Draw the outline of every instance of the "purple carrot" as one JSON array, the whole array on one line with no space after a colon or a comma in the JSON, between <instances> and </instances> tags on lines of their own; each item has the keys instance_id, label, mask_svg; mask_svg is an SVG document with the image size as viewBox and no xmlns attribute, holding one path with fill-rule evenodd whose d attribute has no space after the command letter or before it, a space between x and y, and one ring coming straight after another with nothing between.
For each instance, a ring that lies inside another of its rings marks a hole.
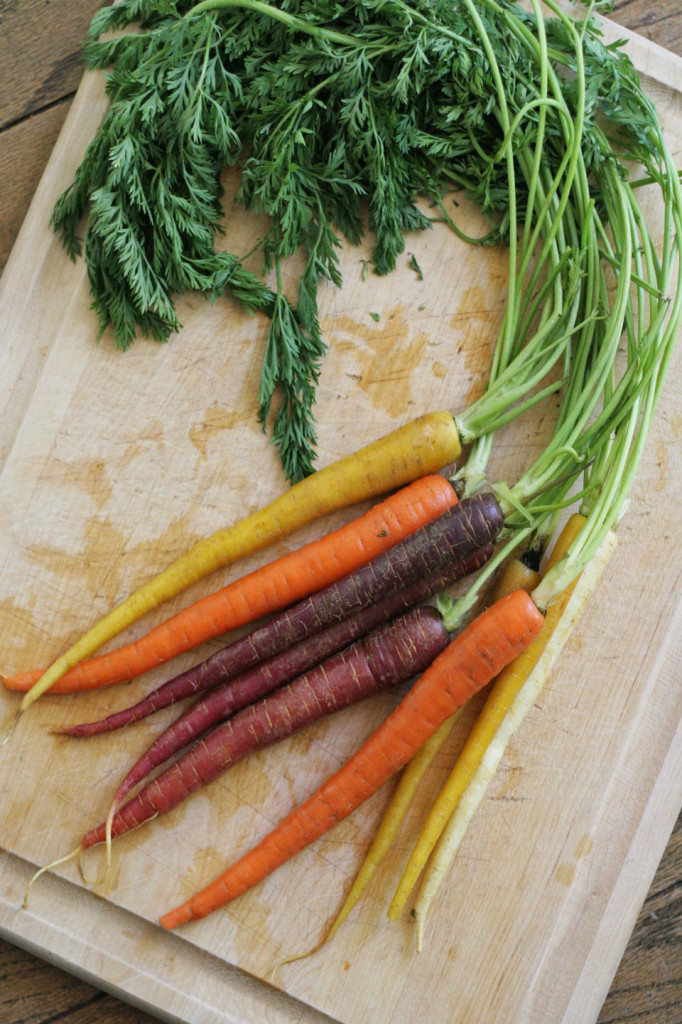
<instances>
[{"instance_id":1,"label":"purple carrot","mask_svg":"<svg viewBox=\"0 0 682 1024\"><path fill-rule=\"evenodd\" d=\"M449 642L449 636L436 609L423 607L408 612L379 628L257 703L244 709L197 741L166 770L150 782L112 817L111 836L118 836L175 807L194 791L211 781L247 754L276 743L324 716L365 698L383 688L405 682L425 669ZM86 833L82 843L84 849L106 840L106 827L104 823Z\"/></svg>"},{"instance_id":2,"label":"purple carrot","mask_svg":"<svg viewBox=\"0 0 682 1024\"><path fill-rule=\"evenodd\" d=\"M380 625L448 587L458 580L480 569L492 555L493 546L489 545L438 576L428 577L366 609L351 618L335 624L290 649L228 682L215 687L199 699L161 734L133 766L115 793L112 803L118 807L131 790L155 769L196 739L210 728L237 711L255 702L355 641Z\"/></svg>"},{"instance_id":3,"label":"purple carrot","mask_svg":"<svg viewBox=\"0 0 682 1024\"><path fill-rule=\"evenodd\" d=\"M346 619L388 596L467 558L477 550L491 543L502 529L504 519L493 494L481 494L466 499L360 568L298 603L212 655L203 662L163 684L134 705L96 722L79 724L66 731L73 736L93 735L117 729L148 716L154 712L232 678L288 649L331 624Z\"/></svg>"}]
</instances>

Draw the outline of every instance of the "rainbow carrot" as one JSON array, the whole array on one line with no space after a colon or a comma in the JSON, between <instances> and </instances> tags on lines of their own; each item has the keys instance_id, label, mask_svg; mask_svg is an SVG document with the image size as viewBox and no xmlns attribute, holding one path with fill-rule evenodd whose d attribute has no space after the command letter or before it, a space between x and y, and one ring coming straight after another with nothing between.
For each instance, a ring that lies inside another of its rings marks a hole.
<instances>
[{"instance_id":1,"label":"rainbow carrot","mask_svg":"<svg viewBox=\"0 0 682 1024\"><path fill-rule=\"evenodd\" d=\"M458 501L453 488L443 476L429 473L401 489L360 517L323 537L281 557L194 603L132 643L74 666L51 688L51 692L68 693L96 688L132 679L206 641L276 612L343 577L429 522ZM10 690L27 691L42 676L43 669L3 678L4 685Z\"/></svg>"},{"instance_id":2,"label":"rainbow carrot","mask_svg":"<svg viewBox=\"0 0 682 1024\"><path fill-rule=\"evenodd\" d=\"M197 895L160 918L162 926L169 929L204 916L243 894L353 811L404 765L441 725L450 716L528 645L540 631L544 618L527 593L519 590L487 609L453 640L424 673L394 711L343 767L255 847Z\"/></svg>"},{"instance_id":3,"label":"rainbow carrot","mask_svg":"<svg viewBox=\"0 0 682 1024\"><path fill-rule=\"evenodd\" d=\"M574 580L547 609L544 626L539 636L512 664L507 666L496 680L483 708L453 768L425 822L397 887L388 911L388 918L396 920L403 908L426 862L461 795L475 771L504 716L539 659L554 631L577 580ZM548 572L569 549L585 522L585 517L576 512L566 523L552 551L547 567Z\"/></svg>"},{"instance_id":4,"label":"rainbow carrot","mask_svg":"<svg viewBox=\"0 0 682 1024\"><path fill-rule=\"evenodd\" d=\"M449 566L458 564L489 543L500 533L503 525L502 513L493 494L481 494L464 500L367 564L295 605L211 656L200 664L175 677L145 696L141 701L102 720L73 727L68 730L70 735L92 735L120 728L181 700L213 687L288 649L334 622L348 617L429 575L442 573Z\"/></svg>"},{"instance_id":5,"label":"rainbow carrot","mask_svg":"<svg viewBox=\"0 0 682 1024\"><path fill-rule=\"evenodd\" d=\"M19 711L23 712L71 668L146 614L210 573L288 536L304 525L324 515L389 491L428 473L436 472L456 459L461 449L457 424L450 413L438 411L419 418L350 455L320 470L291 487L266 507L199 542L160 574L142 586L91 628L49 667L23 697Z\"/></svg>"}]
</instances>

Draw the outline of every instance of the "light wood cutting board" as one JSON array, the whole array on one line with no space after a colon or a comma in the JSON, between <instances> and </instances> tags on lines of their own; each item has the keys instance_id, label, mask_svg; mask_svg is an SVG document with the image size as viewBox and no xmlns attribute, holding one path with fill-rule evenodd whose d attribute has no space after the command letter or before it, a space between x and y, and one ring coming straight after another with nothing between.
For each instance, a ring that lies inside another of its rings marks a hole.
<instances>
[{"instance_id":1,"label":"light wood cutting board","mask_svg":"<svg viewBox=\"0 0 682 1024\"><path fill-rule=\"evenodd\" d=\"M169 936L154 924L160 914L212 878L339 765L398 700L386 693L238 766L176 812L117 843L112 877L88 888L72 863L41 879L22 910L23 889L34 869L73 849L85 829L101 818L121 773L173 714L114 736L78 743L49 735L50 726L96 717L129 703L168 674L160 671L124 687L77 697L44 696L0 753L0 929L3 935L172 1020L209 1022L409 1024L418 1020L524 1024L595 1021L682 801L680 524L682 350L675 361L615 557L537 707L518 732L438 898L424 953L416 955L410 919L388 925L383 897L404 864L419 813L439 786L477 708L472 707L426 781L423 795L368 894L331 945L314 957L273 970L279 959L315 944L340 902L390 794L389 786L332 833L227 909ZM255 422L255 394L266 328L261 319L245 317L229 300L210 307L194 296L179 302L184 332L164 347L143 340L121 355L106 336L97 346L84 266L70 263L48 230L49 211L71 176L104 108L101 79L86 75L0 284L0 626L2 669L16 671L48 662L99 615L196 540L270 500L285 486L273 451ZM504 302L505 252L472 249L438 227L412 239L397 271L389 279L362 279L363 250L343 252L344 288L322 296L323 324L330 346L319 393L320 466L427 410L462 407L481 392ZM682 63L664 50L631 37L631 53L659 107L674 157L682 159ZM513 480L551 430L553 408L547 406L498 435L490 478ZM229 179L225 245L245 252L259 227L231 205ZM152 618L153 622L263 561L265 554L205 581ZM320 533L320 524L277 546L279 554ZM458 211L466 230L477 230L477 214L464 203ZM17 700L1 693L0 714L8 718ZM102 863L95 851L84 866L93 879ZM412 251L424 270L424 282L407 265ZM177 670L198 660L196 654L176 660Z\"/></svg>"}]
</instances>

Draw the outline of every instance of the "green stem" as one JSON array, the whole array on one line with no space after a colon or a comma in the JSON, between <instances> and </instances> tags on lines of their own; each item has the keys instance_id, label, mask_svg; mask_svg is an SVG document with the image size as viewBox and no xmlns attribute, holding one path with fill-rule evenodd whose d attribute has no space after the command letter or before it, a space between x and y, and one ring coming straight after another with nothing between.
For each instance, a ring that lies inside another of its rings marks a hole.
<instances>
[{"instance_id":1,"label":"green stem","mask_svg":"<svg viewBox=\"0 0 682 1024\"><path fill-rule=\"evenodd\" d=\"M365 49L366 45L356 38L346 34L314 24L271 5L260 0L202 0L184 15L185 18L190 18L208 11L217 11L237 8L266 15L295 31L301 31L313 37L353 47L355 49Z\"/></svg>"}]
</instances>

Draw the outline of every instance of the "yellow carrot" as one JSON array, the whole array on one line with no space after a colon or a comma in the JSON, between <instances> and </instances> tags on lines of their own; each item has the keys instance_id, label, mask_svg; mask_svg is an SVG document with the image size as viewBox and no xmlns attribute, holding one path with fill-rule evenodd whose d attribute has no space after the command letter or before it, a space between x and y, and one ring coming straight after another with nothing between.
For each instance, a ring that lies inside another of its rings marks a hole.
<instances>
[{"instance_id":1,"label":"yellow carrot","mask_svg":"<svg viewBox=\"0 0 682 1024\"><path fill-rule=\"evenodd\" d=\"M23 698L19 711L25 710L71 668L147 613L210 573L286 537L302 526L324 515L396 488L422 475L441 469L456 459L461 451L457 425L452 415L443 410L419 418L372 443L359 451L324 468L291 487L266 507L199 542L156 577L146 583L98 622L48 668Z\"/></svg>"},{"instance_id":2,"label":"yellow carrot","mask_svg":"<svg viewBox=\"0 0 682 1024\"><path fill-rule=\"evenodd\" d=\"M477 769L469 781L436 846L413 909L413 916L417 924L417 950L422 951L425 921L431 903L446 874L474 813L482 801L509 742L527 713L537 700L545 682L616 547L616 534L609 531L597 552L578 578L568 601L562 603L562 613L555 622L552 634L545 643L544 649L523 686L516 695L483 755Z\"/></svg>"},{"instance_id":3,"label":"yellow carrot","mask_svg":"<svg viewBox=\"0 0 682 1024\"><path fill-rule=\"evenodd\" d=\"M522 589L529 593L539 584L541 577L539 573L525 564L521 559L514 558L507 563L492 588L487 600L487 604L493 604L498 600L515 590Z\"/></svg>"},{"instance_id":4,"label":"yellow carrot","mask_svg":"<svg viewBox=\"0 0 682 1024\"><path fill-rule=\"evenodd\" d=\"M333 937L362 896L389 851L420 782L440 749L449 736L456 721L461 714L461 708L443 723L412 759L405 770L386 810L376 834L343 905L329 928L316 946L302 953L291 955L278 962L276 967L305 958L317 952Z\"/></svg>"},{"instance_id":5,"label":"yellow carrot","mask_svg":"<svg viewBox=\"0 0 682 1024\"><path fill-rule=\"evenodd\" d=\"M317 951L330 940L347 918L366 890L390 849L423 777L441 748L450 735L461 713L461 709L445 722L408 764L383 816L378 829L345 900L337 916L319 944L310 951L289 958L281 963L300 959ZM491 591L489 598L490 605L515 590L522 589L529 593L541 580L540 574L518 559L512 559L505 567Z\"/></svg>"},{"instance_id":6,"label":"yellow carrot","mask_svg":"<svg viewBox=\"0 0 682 1024\"><path fill-rule=\"evenodd\" d=\"M407 767L385 813L379 828L345 902L323 941L328 941L335 933L361 897L389 851L412 800L423 777L440 749L450 734L455 723L462 713L459 709L455 714L445 721L438 730L417 753Z\"/></svg>"},{"instance_id":7,"label":"yellow carrot","mask_svg":"<svg viewBox=\"0 0 682 1024\"><path fill-rule=\"evenodd\" d=\"M387 915L392 920L397 919L409 896L441 833L505 714L540 657L563 611L574 586L574 581L547 610L544 627L534 642L510 665L498 677L450 775L433 806L423 827L397 887ZM577 513L570 517L556 543L548 562L548 571L568 549L585 522L585 517ZM515 575L516 570L512 563L511 574ZM500 582L504 582L505 572Z\"/></svg>"}]
</instances>

